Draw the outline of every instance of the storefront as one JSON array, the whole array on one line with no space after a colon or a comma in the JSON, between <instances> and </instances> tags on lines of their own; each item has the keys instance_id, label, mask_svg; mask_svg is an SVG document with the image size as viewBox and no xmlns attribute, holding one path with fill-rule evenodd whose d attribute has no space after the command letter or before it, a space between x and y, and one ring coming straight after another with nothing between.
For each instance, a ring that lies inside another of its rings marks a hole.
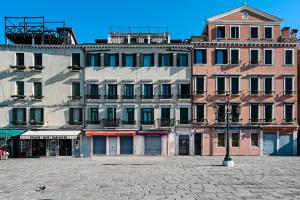
<instances>
[{"instance_id":1,"label":"storefront","mask_svg":"<svg viewBox=\"0 0 300 200\"><path fill-rule=\"evenodd\" d=\"M39 130L37 131L28 131L20 136L21 142L20 149L22 153L28 157L54 156L80 156L80 142L79 135L82 131L69 131L61 130L63 131L45 130Z\"/></svg>"},{"instance_id":2,"label":"storefront","mask_svg":"<svg viewBox=\"0 0 300 200\"><path fill-rule=\"evenodd\" d=\"M138 131L138 135L143 137L144 142L143 143L143 144L139 146L144 146L143 151L144 151L144 155L167 155L168 153L167 154L168 135L169 131L161 130L148 130L146 131Z\"/></svg>"},{"instance_id":3,"label":"storefront","mask_svg":"<svg viewBox=\"0 0 300 200\"><path fill-rule=\"evenodd\" d=\"M296 128L273 128L269 127L263 129L263 155L269 155L288 156L297 155L297 132Z\"/></svg>"},{"instance_id":4,"label":"storefront","mask_svg":"<svg viewBox=\"0 0 300 200\"><path fill-rule=\"evenodd\" d=\"M9 157L21 157L20 151L19 146L20 148L20 134L24 133L25 131L26 130L8 129L0 129L0 147L1 147L5 148L8 152L9 153Z\"/></svg>"},{"instance_id":5,"label":"storefront","mask_svg":"<svg viewBox=\"0 0 300 200\"><path fill-rule=\"evenodd\" d=\"M133 155L134 153L134 137L136 134L136 130L87 130L85 134L86 134L87 137L91 137L91 155Z\"/></svg>"}]
</instances>

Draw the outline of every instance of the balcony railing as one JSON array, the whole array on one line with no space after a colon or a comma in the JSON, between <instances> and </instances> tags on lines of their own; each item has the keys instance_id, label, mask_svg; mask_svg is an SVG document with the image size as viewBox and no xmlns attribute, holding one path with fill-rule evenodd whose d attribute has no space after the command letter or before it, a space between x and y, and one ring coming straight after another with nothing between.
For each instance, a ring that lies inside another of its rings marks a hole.
<instances>
[{"instance_id":1,"label":"balcony railing","mask_svg":"<svg viewBox=\"0 0 300 200\"><path fill-rule=\"evenodd\" d=\"M44 97L45 96L33 95L29 97L33 100L42 100Z\"/></svg>"},{"instance_id":2,"label":"balcony railing","mask_svg":"<svg viewBox=\"0 0 300 200\"><path fill-rule=\"evenodd\" d=\"M118 99L118 95L104 95L105 99Z\"/></svg>"},{"instance_id":3,"label":"balcony railing","mask_svg":"<svg viewBox=\"0 0 300 200\"><path fill-rule=\"evenodd\" d=\"M187 125L192 124L192 120L177 120L177 124L180 125Z\"/></svg>"},{"instance_id":4,"label":"balcony railing","mask_svg":"<svg viewBox=\"0 0 300 200\"><path fill-rule=\"evenodd\" d=\"M74 96L69 96L69 99L72 100L80 100L82 97L78 95L72 95Z\"/></svg>"},{"instance_id":5,"label":"balcony railing","mask_svg":"<svg viewBox=\"0 0 300 200\"><path fill-rule=\"evenodd\" d=\"M193 120L193 124L207 124L208 122L208 120L204 118L199 118L201 119L195 119Z\"/></svg>"},{"instance_id":6,"label":"balcony railing","mask_svg":"<svg viewBox=\"0 0 300 200\"><path fill-rule=\"evenodd\" d=\"M136 125L136 121L134 120L123 120L122 123L124 125Z\"/></svg>"},{"instance_id":7,"label":"balcony railing","mask_svg":"<svg viewBox=\"0 0 300 200\"><path fill-rule=\"evenodd\" d=\"M97 125L101 124L101 120L86 120L86 124L91 125Z\"/></svg>"},{"instance_id":8,"label":"balcony railing","mask_svg":"<svg viewBox=\"0 0 300 200\"><path fill-rule=\"evenodd\" d=\"M142 124L140 125L154 125L154 120L149 121L145 121L143 120L139 122Z\"/></svg>"},{"instance_id":9,"label":"balcony railing","mask_svg":"<svg viewBox=\"0 0 300 200\"><path fill-rule=\"evenodd\" d=\"M42 125L45 123L41 121L30 120L29 123L31 125Z\"/></svg>"},{"instance_id":10,"label":"balcony railing","mask_svg":"<svg viewBox=\"0 0 300 200\"><path fill-rule=\"evenodd\" d=\"M104 127L119 127L120 123L120 119L102 119L102 123Z\"/></svg>"},{"instance_id":11,"label":"balcony railing","mask_svg":"<svg viewBox=\"0 0 300 200\"><path fill-rule=\"evenodd\" d=\"M190 94L181 94L176 96L178 97L176 98L181 99L189 99L193 96Z\"/></svg>"},{"instance_id":12,"label":"balcony railing","mask_svg":"<svg viewBox=\"0 0 300 200\"><path fill-rule=\"evenodd\" d=\"M69 121L69 125L82 125L82 121Z\"/></svg>"},{"instance_id":13,"label":"balcony railing","mask_svg":"<svg viewBox=\"0 0 300 200\"><path fill-rule=\"evenodd\" d=\"M20 120L13 120L12 123L14 125L25 125L28 123L26 121Z\"/></svg>"},{"instance_id":14,"label":"balcony railing","mask_svg":"<svg viewBox=\"0 0 300 200\"><path fill-rule=\"evenodd\" d=\"M100 99L101 97L101 95L86 95L86 98L89 99Z\"/></svg>"},{"instance_id":15,"label":"balcony railing","mask_svg":"<svg viewBox=\"0 0 300 200\"><path fill-rule=\"evenodd\" d=\"M21 99L20 100L26 99L24 98L27 96L23 95L11 95L11 98L13 98L17 100Z\"/></svg>"},{"instance_id":16,"label":"balcony railing","mask_svg":"<svg viewBox=\"0 0 300 200\"><path fill-rule=\"evenodd\" d=\"M154 97L154 95L140 95L141 99L153 99Z\"/></svg>"},{"instance_id":17,"label":"balcony railing","mask_svg":"<svg viewBox=\"0 0 300 200\"><path fill-rule=\"evenodd\" d=\"M26 66L22 65L12 65L9 67L15 70L22 71L24 71L26 68Z\"/></svg>"},{"instance_id":18,"label":"balcony railing","mask_svg":"<svg viewBox=\"0 0 300 200\"><path fill-rule=\"evenodd\" d=\"M41 65L37 65L33 66L31 66L28 68L34 71L41 71L45 68Z\"/></svg>"},{"instance_id":19,"label":"balcony railing","mask_svg":"<svg viewBox=\"0 0 300 200\"><path fill-rule=\"evenodd\" d=\"M122 95L122 99L136 99L136 95Z\"/></svg>"},{"instance_id":20,"label":"balcony railing","mask_svg":"<svg viewBox=\"0 0 300 200\"><path fill-rule=\"evenodd\" d=\"M66 67L72 71L79 71L83 68L80 66L76 65L73 65Z\"/></svg>"},{"instance_id":21,"label":"balcony railing","mask_svg":"<svg viewBox=\"0 0 300 200\"><path fill-rule=\"evenodd\" d=\"M174 126L174 121L176 120L172 119L158 119L158 126L161 127L169 127Z\"/></svg>"},{"instance_id":22,"label":"balcony railing","mask_svg":"<svg viewBox=\"0 0 300 200\"><path fill-rule=\"evenodd\" d=\"M169 94L165 95L167 94L162 94L164 95L159 95L159 98L162 99L172 99L173 95Z\"/></svg>"}]
</instances>

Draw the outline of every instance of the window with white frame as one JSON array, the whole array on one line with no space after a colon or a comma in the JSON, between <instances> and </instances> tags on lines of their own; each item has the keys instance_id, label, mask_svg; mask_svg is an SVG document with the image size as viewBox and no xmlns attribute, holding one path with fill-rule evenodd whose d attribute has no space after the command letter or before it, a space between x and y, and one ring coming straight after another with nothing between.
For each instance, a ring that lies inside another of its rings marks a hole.
<instances>
[{"instance_id":1,"label":"window with white frame","mask_svg":"<svg viewBox=\"0 0 300 200\"><path fill-rule=\"evenodd\" d=\"M285 49L284 52L285 53L284 56L284 65L294 65L294 50L292 49Z\"/></svg>"},{"instance_id":2,"label":"window with white frame","mask_svg":"<svg viewBox=\"0 0 300 200\"><path fill-rule=\"evenodd\" d=\"M230 27L231 37L233 39L239 39L240 37L240 27L238 26L232 26Z\"/></svg>"},{"instance_id":3,"label":"window with white frame","mask_svg":"<svg viewBox=\"0 0 300 200\"><path fill-rule=\"evenodd\" d=\"M259 49L250 49L250 63L251 65L255 65L259 64Z\"/></svg>"},{"instance_id":4,"label":"window with white frame","mask_svg":"<svg viewBox=\"0 0 300 200\"><path fill-rule=\"evenodd\" d=\"M230 56L231 62L230 60L231 64L236 65L238 65L240 61L239 62L240 58L240 53L239 49L230 49Z\"/></svg>"},{"instance_id":5,"label":"window with white frame","mask_svg":"<svg viewBox=\"0 0 300 200\"><path fill-rule=\"evenodd\" d=\"M250 117L249 121L253 123L255 123L259 122L259 104L250 104Z\"/></svg>"},{"instance_id":6,"label":"window with white frame","mask_svg":"<svg viewBox=\"0 0 300 200\"><path fill-rule=\"evenodd\" d=\"M258 39L259 37L259 27L250 27L250 39Z\"/></svg>"},{"instance_id":7,"label":"window with white frame","mask_svg":"<svg viewBox=\"0 0 300 200\"><path fill-rule=\"evenodd\" d=\"M273 95L274 91L273 90L273 77L264 77L264 95Z\"/></svg>"},{"instance_id":8,"label":"window with white frame","mask_svg":"<svg viewBox=\"0 0 300 200\"><path fill-rule=\"evenodd\" d=\"M239 84L240 86L239 82L240 78L237 76L233 76L231 77L230 78L230 83L231 83L230 85L231 95L238 95L239 93Z\"/></svg>"},{"instance_id":9,"label":"window with white frame","mask_svg":"<svg viewBox=\"0 0 300 200\"><path fill-rule=\"evenodd\" d=\"M250 95L258 95L259 93L259 78L255 76L251 77L250 76L249 82L250 80L250 89L249 87L250 91Z\"/></svg>"},{"instance_id":10,"label":"window with white frame","mask_svg":"<svg viewBox=\"0 0 300 200\"><path fill-rule=\"evenodd\" d=\"M274 121L273 114L273 105L272 103L268 103L264 105L264 122L269 123L273 122Z\"/></svg>"},{"instance_id":11,"label":"window with white frame","mask_svg":"<svg viewBox=\"0 0 300 200\"><path fill-rule=\"evenodd\" d=\"M225 26L217 26L216 29L216 38L219 39L224 39L226 36L226 30Z\"/></svg>"},{"instance_id":12,"label":"window with white frame","mask_svg":"<svg viewBox=\"0 0 300 200\"><path fill-rule=\"evenodd\" d=\"M226 77L222 76L217 76L216 79L216 94L221 95L225 95L226 91Z\"/></svg>"},{"instance_id":13,"label":"window with white frame","mask_svg":"<svg viewBox=\"0 0 300 200\"><path fill-rule=\"evenodd\" d=\"M284 94L287 95L293 95L294 93L294 86L293 82L294 78L293 76L285 76L284 79Z\"/></svg>"},{"instance_id":14,"label":"window with white frame","mask_svg":"<svg viewBox=\"0 0 300 200\"><path fill-rule=\"evenodd\" d=\"M284 122L287 123L293 123L294 119L293 114L293 104L285 104L284 107Z\"/></svg>"},{"instance_id":15,"label":"window with white frame","mask_svg":"<svg viewBox=\"0 0 300 200\"><path fill-rule=\"evenodd\" d=\"M273 37L273 27L264 27L264 38L267 39L272 39Z\"/></svg>"},{"instance_id":16,"label":"window with white frame","mask_svg":"<svg viewBox=\"0 0 300 200\"><path fill-rule=\"evenodd\" d=\"M273 65L273 56L274 58L273 53L273 49L264 49L264 64L267 65Z\"/></svg>"}]
</instances>

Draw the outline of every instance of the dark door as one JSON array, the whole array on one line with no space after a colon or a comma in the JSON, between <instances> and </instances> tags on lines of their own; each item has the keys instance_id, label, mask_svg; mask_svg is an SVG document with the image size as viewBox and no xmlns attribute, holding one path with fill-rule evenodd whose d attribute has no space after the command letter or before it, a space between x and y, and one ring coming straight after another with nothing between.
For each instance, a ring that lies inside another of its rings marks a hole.
<instances>
[{"instance_id":1,"label":"dark door","mask_svg":"<svg viewBox=\"0 0 300 200\"><path fill-rule=\"evenodd\" d=\"M146 136L144 137L145 141L145 155L161 155L162 151L161 145L162 147L161 141L162 143L161 138L161 136Z\"/></svg>"},{"instance_id":2,"label":"dark door","mask_svg":"<svg viewBox=\"0 0 300 200\"><path fill-rule=\"evenodd\" d=\"M72 140L70 139L63 139L59 140L59 156L72 156Z\"/></svg>"},{"instance_id":3,"label":"dark door","mask_svg":"<svg viewBox=\"0 0 300 200\"><path fill-rule=\"evenodd\" d=\"M194 137L194 143L195 155L202 155L202 134L195 134Z\"/></svg>"},{"instance_id":4,"label":"dark door","mask_svg":"<svg viewBox=\"0 0 300 200\"><path fill-rule=\"evenodd\" d=\"M13 147L12 155L10 156L15 157L19 157L20 155L19 156L20 151L19 146L20 148L20 144L19 141L20 143L19 137L14 137L12 141L13 141L13 145L12 149Z\"/></svg>"},{"instance_id":5,"label":"dark door","mask_svg":"<svg viewBox=\"0 0 300 200\"><path fill-rule=\"evenodd\" d=\"M133 137L131 136L124 136L120 137L120 154L133 154Z\"/></svg>"},{"instance_id":6,"label":"dark door","mask_svg":"<svg viewBox=\"0 0 300 200\"><path fill-rule=\"evenodd\" d=\"M93 137L93 154L104 154L105 156L106 152L106 137L104 136L97 136Z\"/></svg>"},{"instance_id":7,"label":"dark door","mask_svg":"<svg viewBox=\"0 0 300 200\"><path fill-rule=\"evenodd\" d=\"M189 135L180 135L179 138L179 155L189 155Z\"/></svg>"},{"instance_id":8,"label":"dark door","mask_svg":"<svg viewBox=\"0 0 300 200\"><path fill-rule=\"evenodd\" d=\"M36 139L38 140L32 140L32 156L46 156L46 140L40 139Z\"/></svg>"}]
</instances>

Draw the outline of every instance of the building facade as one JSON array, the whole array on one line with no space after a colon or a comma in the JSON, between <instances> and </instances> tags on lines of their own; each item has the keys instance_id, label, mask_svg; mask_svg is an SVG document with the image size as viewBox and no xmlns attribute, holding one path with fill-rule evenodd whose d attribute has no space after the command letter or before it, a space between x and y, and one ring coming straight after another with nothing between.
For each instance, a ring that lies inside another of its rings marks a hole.
<instances>
[{"instance_id":1,"label":"building facade","mask_svg":"<svg viewBox=\"0 0 300 200\"><path fill-rule=\"evenodd\" d=\"M298 110L297 105L297 83L297 30L291 30L287 27L280 30L280 26L283 20L269 14L246 5L207 19L205 28L202 36L192 37L190 42L194 45L193 86L194 95L193 102L194 132L200 134L203 141L203 155L224 155L226 132L225 126L226 106L228 100L230 105L230 132L231 154L236 155L295 155L297 150L297 133L298 127L297 114Z\"/></svg>"},{"instance_id":2,"label":"building facade","mask_svg":"<svg viewBox=\"0 0 300 200\"><path fill-rule=\"evenodd\" d=\"M175 139L183 134L188 136L191 132L191 51L192 45L179 41L171 40L169 33L165 32L158 33L144 32L129 33L125 32L111 32L107 40L98 40L97 44L84 45L84 51L86 59L86 65L84 69L84 80L86 101L85 105L85 121L86 143L90 149L90 155L172 155L179 154L179 145ZM186 148L184 154L189 154L190 150Z\"/></svg>"}]
</instances>

